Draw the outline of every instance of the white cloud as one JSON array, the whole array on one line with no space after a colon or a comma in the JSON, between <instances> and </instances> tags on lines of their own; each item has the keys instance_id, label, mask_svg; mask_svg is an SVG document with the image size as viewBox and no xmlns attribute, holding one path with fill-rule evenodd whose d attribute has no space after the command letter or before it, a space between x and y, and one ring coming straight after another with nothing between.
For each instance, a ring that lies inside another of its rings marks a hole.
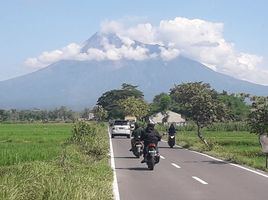
<instances>
[{"instance_id":1,"label":"white cloud","mask_svg":"<svg viewBox=\"0 0 268 200\"><path fill-rule=\"evenodd\" d=\"M67 46L59 50L54 50L50 52L44 52L39 56L35 58L28 58L25 62L26 65L36 68L41 68L55 62L66 59L75 59L79 58L77 56L79 53L81 48L78 44L74 43L72 43Z\"/></svg>"},{"instance_id":2,"label":"white cloud","mask_svg":"<svg viewBox=\"0 0 268 200\"><path fill-rule=\"evenodd\" d=\"M268 84L268 72L258 67L264 59L260 56L239 51L235 49L235 44L225 41L223 33L224 27L224 23L216 23L198 19L192 19L177 17L172 20L164 20L160 21L159 25L155 26L150 23L140 23L133 26L127 26L126 22L114 21L106 21L101 24L101 33L115 33L120 36L122 43L121 48L109 43L109 40L104 38L101 42L103 49L89 48L86 54L80 52L82 47L74 43L67 46L59 50L49 52L45 52L36 58L30 58L26 60L25 64L36 67L42 67L54 62L64 59L91 60L93 59L98 60L108 59L113 60L127 59L142 60L157 57L167 60L173 59L180 55L193 59L202 63L214 70L223 73L242 79L262 84ZM147 44L157 44L161 45L160 49L158 54L154 53L150 54L149 49L142 45L138 46L133 45L137 41Z\"/></svg>"},{"instance_id":3,"label":"white cloud","mask_svg":"<svg viewBox=\"0 0 268 200\"><path fill-rule=\"evenodd\" d=\"M176 58L179 54L180 53L178 49L172 48L167 48L169 49L162 47L160 47L161 53L160 52L160 57L164 60L170 60Z\"/></svg>"}]
</instances>

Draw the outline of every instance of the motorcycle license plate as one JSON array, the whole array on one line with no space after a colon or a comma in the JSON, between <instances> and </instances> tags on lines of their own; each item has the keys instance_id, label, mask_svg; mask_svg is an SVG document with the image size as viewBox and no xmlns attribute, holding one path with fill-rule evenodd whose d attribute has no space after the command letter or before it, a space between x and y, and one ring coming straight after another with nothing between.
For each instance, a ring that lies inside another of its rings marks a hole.
<instances>
[{"instance_id":1,"label":"motorcycle license plate","mask_svg":"<svg viewBox=\"0 0 268 200\"><path fill-rule=\"evenodd\" d=\"M156 151L155 150L153 151L149 151L149 154L153 156L157 155L156 154Z\"/></svg>"}]
</instances>

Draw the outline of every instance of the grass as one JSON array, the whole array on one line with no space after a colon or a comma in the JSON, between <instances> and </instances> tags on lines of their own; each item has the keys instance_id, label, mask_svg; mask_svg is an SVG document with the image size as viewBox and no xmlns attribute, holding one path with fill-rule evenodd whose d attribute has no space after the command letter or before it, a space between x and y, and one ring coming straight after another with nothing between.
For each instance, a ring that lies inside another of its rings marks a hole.
<instances>
[{"instance_id":1,"label":"grass","mask_svg":"<svg viewBox=\"0 0 268 200\"><path fill-rule=\"evenodd\" d=\"M182 147L187 148L208 154L222 159L228 161L244 165L263 170L268 172L265 168L265 155L262 153L260 143L259 145L258 137L255 135L245 131L204 131L203 135L211 146L210 148L206 147L198 138L196 132L192 131L178 131L176 138L176 143Z\"/></svg>"},{"instance_id":2,"label":"grass","mask_svg":"<svg viewBox=\"0 0 268 200\"><path fill-rule=\"evenodd\" d=\"M95 133L90 135L82 135L79 141L75 140L74 128L68 124L47 124L9 125L0 125L1 151L5 148L9 153L8 155L17 154L18 161L14 160L14 156L0 160L5 160L0 168L0 199L7 200L19 199L23 200L34 199L60 200L71 199L77 200L90 199L112 199L112 171L108 163L108 158L107 154L109 147L107 130L105 125L92 123L86 127L90 127L89 133ZM93 139L92 141L92 136L101 138L96 145ZM37 154L31 153L31 149L37 151ZM15 148L16 144L21 144L21 147ZM42 151L46 151L43 156ZM99 150L101 148L105 150Z\"/></svg>"},{"instance_id":3,"label":"grass","mask_svg":"<svg viewBox=\"0 0 268 200\"><path fill-rule=\"evenodd\" d=\"M39 161L52 159L58 156L62 148L61 145L71 136L71 132L72 124L38 124L0 124L0 166L16 164L30 161L34 161L39 160Z\"/></svg>"}]
</instances>

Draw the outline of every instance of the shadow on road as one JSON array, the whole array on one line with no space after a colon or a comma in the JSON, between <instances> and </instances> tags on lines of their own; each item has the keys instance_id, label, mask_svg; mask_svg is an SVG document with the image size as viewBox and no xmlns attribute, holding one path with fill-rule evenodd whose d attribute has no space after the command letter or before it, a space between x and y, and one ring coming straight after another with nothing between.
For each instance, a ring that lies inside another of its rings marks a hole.
<instances>
[{"instance_id":1,"label":"shadow on road","mask_svg":"<svg viewBox=\"0 0 268 200\"><path fill-rule=\"evenodd\" d=\"M205 163L216 164L230 164L228 162L222 161L210 160L212 161L201 161Z\"/></svg>"},{"instance_id":2,"label":"shadow on road","mask_svg":"<svg viewBox=\"0 0 268 200\"><path fill-rule=\"evenodd\" d=\"M121 136L115 136L115 137L111 139L113 140L131 140L129 138Z\"/></svg>"},{"instance_id":3,"label":"shadow on road","mask_svg":"<svg viewBox=\"0 0 268 200\"><path fill-rule=\"evenodd\" d=\"M180 147L174 147L172 148L164 146L160 146L157 148L162 149L184 149Z\"/></svg>"},{"instance_id":4,"label":"shadow on road","mask_svg":"<svg viewBox=\"0 0 268 200\"><path fill-rule=\"evenodd\" d=\"M150 170L146 167L131 167L129 168L116 168L114 169L125 170L129 170L142 171L152 171Z\"/></svg>"},{"instance_id":5,"label":"shadow on road","mask_svg":"<svg viewBox=\"0 0 268 200\"><path fill-rule=\"evenodd\" d=\"M137 157L131 156L132 157L128 156L123 157L125 156L121 157L113 157L116 159L137 159Z\"/></svg>"},{"instance_id":6,"label":"shadow on road","mask_svg":"<svg viewBox=\"0 0 268 200\"><path fill-rule=\"evenodd\" d=\"M198 163L196 164L200 163L198 164L202 163L217 164L228 164L228 162L223 161L209 160L204 160L202 161L184 161L184 163Z\"/></svg>"}]
</instances>

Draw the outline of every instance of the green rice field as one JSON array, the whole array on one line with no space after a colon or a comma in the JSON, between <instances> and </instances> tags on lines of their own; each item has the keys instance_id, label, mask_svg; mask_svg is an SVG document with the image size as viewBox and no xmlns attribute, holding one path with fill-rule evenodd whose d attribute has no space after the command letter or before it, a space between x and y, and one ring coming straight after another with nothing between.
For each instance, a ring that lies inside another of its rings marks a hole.
<instances>
[{"instance_id":1,"label":"green rice field","mask_svg":"<svg viewBox=\"0 0 268 200\"><path fill-rule=\"evenodd\" d=\"M109 165L108 158L109 144L106 124L88 123L78 123L74 124L62 123L32 123L30 124L0 124L0 200L27 200L31 199L38 200L63 200L70 199L77 200L96 199L110 200L113 198L112 191L112 179L113 181L112 171ZM79 140L76 139L79 135ZM83 134L85 131L87 135Z\"/></svg>"},{"instance_id":2,"label":"green rice field","mask_svg":"<svg viewBox=\"0 0 268 200\"><path fill-rule=\"evenodd\" d=\"M0 124L0 166L4 166L26 162L39 160L39 161L52 159L58 156L62 148L61 146L71 135L72 124L63 123L61 124L34 124Z\"/></svg>"}]
</instances>

